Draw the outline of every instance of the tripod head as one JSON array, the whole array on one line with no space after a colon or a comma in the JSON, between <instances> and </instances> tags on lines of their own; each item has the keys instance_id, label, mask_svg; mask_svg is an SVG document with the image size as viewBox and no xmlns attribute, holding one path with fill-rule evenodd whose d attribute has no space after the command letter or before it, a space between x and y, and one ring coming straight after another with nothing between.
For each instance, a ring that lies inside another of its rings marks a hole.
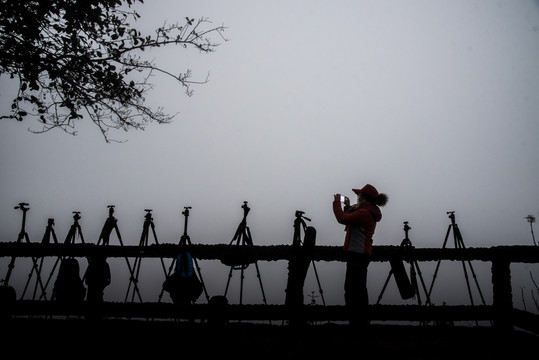
<instances>
[{"instance_id":1,"label":"tripod head","mask_svg":"<svg viewBox=\"0 0 539 360\"><path fill-rule=\"evenodd\" d=\"M242 238L242 245L253 245L251 237L249 227L248 229L246 218L250 210L250 209L247 205L248 201L244 201L242 207L244 211L244 215L242 220L239 225L233 238L230 244L234 243L235 240L238 246Z\"/></svg>"},{"instance_id":2,"label":"tripod head","mask_svg":"<svg viewBox=\"0 0 539 360\"><path fill-rule=\"evenodd\" d=\"M305 230L306 226L306 224L305 220L310 221L312 220L304 215L305 212L303 211L296 210L295 215L296 218L294 222L294 226L298 231L301 224L304 230Z\"/></svg>"},{"instance_id":3,"label":"tripod head","mask_svg":"<svg viewBox=\"0 0 539 360\"><path fill-rule=\"evenodd\" d=\"M246 218L250 210L250 209L247 205L248 202L246 201L243 202L245 203L241 206L244 210L244 219Z\"/></svg>"},{"instance_id":4,"label":"tripod head","mask_svg":"<svg viewBox=\"0 0 539 360\"><path fill-rule=\"evenodd\" d=\"M102 229L100 237L98 241L98 244L101 239L103 239L103 245L108 245L109 241L109 237L112 231L116 228L117 220L113 215L115 205L107 205L107 206L109 210L109 215L105 222L105 223Z\"/></svg>"},{"instance_id":5,"label":"tripod head","mask_svg":"<svg viewBox=\"0 0 539 360\"><path fill-rule=\"evenodd\" d=\"M184 211L182 212L182 216L183 214L185 219L184 222L184 231L183 235L181 239L181 243L183 244L187 238L188 240L189 238L187 234L187 227L188 223L189 211L192 207L190 206L186 206L188 207L184 207Z\"/></svg>"},{"instance_id":6,"label":"tripod head","mask_svg":"<svg viewBox=\"0 0 539 360\"><path fill-rule=\"evenodd\" d=\"M22 222L20 235L24 234L25 232L26 214L26 213L29 209L29 204L27 203L22 202L13 208L15 209L19 209L23 211L23 218Z\"/></svg>"},{"instance_id":7,"label":"tripod head","mask_svg":"<svg viewBox=\"0 0 539 360\"><path fill-rule=\"evenodd\" d=\"M404 238L401 244L402 247L411 247L412 245L410 239L409 241L408 233L411 228L408 224L410 223L408 221L404 221L403 224L404 224L403 229L405 232L405 240Z\"/></svg>"},{"instance_id":8,"label":"tripod head","mask_svg":"<svg viewBox=\"0 0 539 360\"><path fill-rule=\"evenodd\" d=\"M402 222L404 223L404 227L403 228L405 232L406 239L408 239L408 232L411 228L408 224L410 223L407 221Z\"/></svg>"},{"instance_id":9,"label":"tripod head","mask_svg":"<svg viewBox=\"0 0 539 360\"><path fill-rule=\"evenodd\" d=\"M151 215L152 210L150 209L144 209L145 212L146 210L145 221L147 222L151 222L153 220L152 217L152 213Z\"/></svg>"},{"instance_id":10,"label":"tripod head","mask_svg":"<svg viewBox=\"0 0 539 360\"><path fill-rule=\"evenodd\" d=\"M307 227L305 220L310 221L312 220L304 215L305 212L303 211L296 210L295 214L294 227L294 234L293 245L297 246L301 245L300 232L302 227L304 231L305 231Z\"/></svg>"},{"instance_id":11,"label":"tripod head","mask_svg":"<svg viewBox=\"0 0 539 360\"><path fill-rule=\"evenodd\" d=\"M302 214L306 213L303 211L296 210L295 214L296 218L299 218L304 219L308 221L311 221L311 219L306 217Z\"/></svg>"},{"instance_id":12,"label":"tripod head","mask_svg":"<svg viewBox=\"0 0 539 360\"><path fill-rule=\"evenodd\" d=\"M403 224L404 224L403 229L405 232L405 237L402 241L399 249L402 253L404 257L402 258L409 263L411 263L411 252L414 247L413 247L408 235L408 233L411 228L408 221L404 221Z\"/></svg>"},{"instance_id":13,"label":"tripod head","mask_svg":"<svg viewBox=\"0 0 539 360\"><path fill-rule=\"evenodd\" d=\"M73 211L72 213L74 214L73 217L75 223L78 223L78 219L79 220L81 219L80 212L81 211Z\"/></svg>"},{"instance_id":14,"label":"tripod head","mask_svg":"<svg viewBox=\"0 0 539 360\"><path fill-rule=\"evenodd\" d=\"M449 211L445 213L450 215L448 216L451 220L451 222L454 226L455 222L455 211Z\"/></svg>"},{"instance_id":15,"label":"tripod head","mask_svg":"<svg viewBox=\"0 0 539 360\"><path fill-rule=\"evenodd\" d=\"M20 209L24 212L28 211L29 209L29 204L27 203L22 202L20 203L16 206L15 205L14 209Z\"/></svg>"},{"instance_id":16,"label":"tripod head","mask_svg":"<svg viewBox=\"0 0 539 360\"><path fill-rule=\"evenodd\" d=\"M107 205L107 206L109 209L109 217L113 217L114 209L115 205Z\"/></svg>"},{"instance_id":17,"label":"tripod head","mask_svg":"<svg viewBox=\"0 0 539 360\"><path fill-rule=\"evenodd\" d=\"M50 242L50 236L52 232L54 238L54 242L57 243L56 236L55 236L53 227L54 225L54 219L49 217L45 233L42 239L42 244L49 244Z\"/></svg>"},{"instance_id":18,"label":"tripod head","mask_svg":"<svg viewBox=\"0 0 539 360\"><path fill-rule=\"evenodd\" d=\"M82 243L84 243L84 240L80 226L78 222L81 218L80 213L80 211L73 211L73 217L74 221L65 239L64 243L67 244L74 244L77 231L78 229L79 233L79 236L81 240Z\"/></svg>"}]
</instances>

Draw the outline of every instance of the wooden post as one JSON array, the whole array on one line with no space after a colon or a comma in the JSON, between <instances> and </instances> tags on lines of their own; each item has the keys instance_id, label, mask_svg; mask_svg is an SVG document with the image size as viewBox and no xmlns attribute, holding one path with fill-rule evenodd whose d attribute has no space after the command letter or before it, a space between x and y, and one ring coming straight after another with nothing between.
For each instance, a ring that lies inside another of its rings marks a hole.
<instances>
[{"instance_id":1,"label":"wooden post","mask_svg":"<svg viewBox=\"0 0 539 360\"><path fill-rule=\"evenodd\" d=\"M493 305L495 313L494 317L494 326L500 330L513 330L512 312L513 308L512 299L512 292L510 266L510 261L504 258L499 257L492 260L492 266L493 300Z\"/></svg>"}]
</instances>

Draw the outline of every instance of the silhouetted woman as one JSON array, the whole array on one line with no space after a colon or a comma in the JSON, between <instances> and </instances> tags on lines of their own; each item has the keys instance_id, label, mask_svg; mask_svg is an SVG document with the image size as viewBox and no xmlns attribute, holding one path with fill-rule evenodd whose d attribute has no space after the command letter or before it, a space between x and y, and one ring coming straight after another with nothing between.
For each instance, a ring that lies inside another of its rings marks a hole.
<instances>
[{"instance_id":1,"label":"silhouetted woman","mask_svg":"<svg viewBox=\"0 0 539 360\"><path fill-rule=\"evenodd\" d=\"M348 197L344 202L344 210L341 205L341 194L334 194L333 209L336 220L341 224L345 225L346 234L343 249L348 252L344 289L345 293L345 303L349 310L350 325L368 325L368 319L366 313L368 302L367 279L367 270L372 252L373 235L377 224L383 216L379 207L386 205L388 198L386 194L378 192L374 186L368 184L360 189L352 189L357 195L357 204L351 205Z\"/></svg>"}]
</instances>

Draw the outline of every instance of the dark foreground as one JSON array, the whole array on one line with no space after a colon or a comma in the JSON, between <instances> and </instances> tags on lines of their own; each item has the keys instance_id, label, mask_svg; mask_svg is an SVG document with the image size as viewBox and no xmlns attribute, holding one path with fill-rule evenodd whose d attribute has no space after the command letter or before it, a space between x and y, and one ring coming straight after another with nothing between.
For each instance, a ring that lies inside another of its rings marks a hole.
<instances>
[{"instance_id":1,"label":"dark foreground","mask_svg":"<svg viewBox=\"0 0 539 360\"><path fill-rule=\"evenodd\" d=\"M476 358L487 359L494 356L509 355L514 359L534 358L539 348L539 336L517 330L501 334L491 327L448 327L409 325L370 325L367 330L356 330L348 326L329 323L292 327L280 323L276 324L231 323L218 327L200 323L140 320L111 320L89 321L81 318L56 320L35 318L19 318L2 321L1 343L5 354L11 353L16 357L40 356L57 358L124 357L150 358L172 357L179 359L189 356L196 356L205 359L218 357L240 359L336 359L342 356L369 359L457 359Z\"/></svg>"}]
</instances>

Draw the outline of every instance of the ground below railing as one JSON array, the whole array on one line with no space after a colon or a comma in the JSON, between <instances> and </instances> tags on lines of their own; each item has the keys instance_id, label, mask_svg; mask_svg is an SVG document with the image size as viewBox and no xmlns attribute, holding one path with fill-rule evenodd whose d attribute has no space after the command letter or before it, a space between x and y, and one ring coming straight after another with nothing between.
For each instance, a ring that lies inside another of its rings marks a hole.
<instances>
[{"instance_id":1,"label":"ground below railing","mask_svg":"<svg viewBox=\"0 0 539 360\"><path fill-rule=\"evenodd\" d=\"M78 357L105 358L206 358L258 359L307 359L362 358L382 360L430 359L495 359L506 356L516 359L529 359L537 350L537 336L523 331L514 331L510 333L501 333L493 327L485 326L392 325L374 324L365 331L358 331L348 326L325 322L315 325L297 327L278 324L256 324L245 322L237 322L217 327L199 323L167 321L105 319L101 321L88 321L84 319L45 320L35 317L31 318L19 318L3 323L2 348L6 354L22 354L28 358L39 358L51 356L58 359Z\"/></svg>"},{"instance_id":2,"label":"ground below railing","mask_svg":"<svg viewBox=\"0 0 539 360\"><path fill-rule=\"evenodd\" d=\"M188 306L181 306L169 303L130 303L106 302L97 306L91 306L86 302L75 305L67 305L52 301L19 300L12 304L10 315L14 317L24 316L59 317L94 317L114 319L191 320L207 321L216 318L229 321L286 321L299 318L306 322L340 321L347 322L349 318L349 314L345 306L306 305L300 308L291 308L284 305L229 305L218 307L207 304L195 304ZM444 324L450 324L461 321L486 321L491 323L497 316L494 306L454 306L414 305L369 305L367 310L368 318L372 321L399 321ZM516 309L511 314L513 324L528 331L539 334L539 315Z\"/></svg>"}]
</instances>

